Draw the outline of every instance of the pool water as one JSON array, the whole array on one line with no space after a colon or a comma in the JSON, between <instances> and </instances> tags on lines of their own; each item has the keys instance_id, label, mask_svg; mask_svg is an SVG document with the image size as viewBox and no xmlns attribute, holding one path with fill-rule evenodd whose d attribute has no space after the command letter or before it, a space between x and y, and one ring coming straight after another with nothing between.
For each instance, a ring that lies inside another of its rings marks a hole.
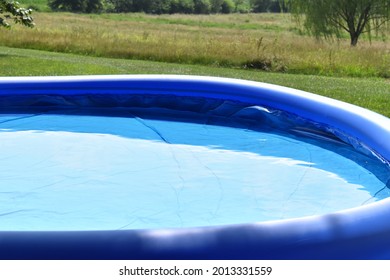
<instances>
[{"instance_id":1,"label":"pool water","mask_svg":"<svg viewBox=\"0 0 390 280\"><path fill-rule=\"evenodd\" d=\"M231 127L208 123L197 123L143 118L132 115L126 116L73 115L69 114L2 114L0 120L0 230L100 230L174 228L220 225L266 221L324 214L370 203L390 196L388 180L389 169L377 159L360 153L341 141L308 137L303 133L289 133L267 128L255 130L243 127Z\"/></svg>"}]
</instances>

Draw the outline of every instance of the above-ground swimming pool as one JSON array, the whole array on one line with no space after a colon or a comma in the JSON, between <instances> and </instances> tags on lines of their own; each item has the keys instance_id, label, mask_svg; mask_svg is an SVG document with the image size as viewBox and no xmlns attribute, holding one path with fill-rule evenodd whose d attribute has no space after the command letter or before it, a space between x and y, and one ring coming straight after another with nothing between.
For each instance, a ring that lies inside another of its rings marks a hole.
<instances>
[{"instance_id":1,"label":"above-ground swimming pool","mask_svg":"<svg viewBox=\"0 0 390 280\"><path fill-rule=\"evenodd\" d=\"M7 259L370 259L390 259L390 119L352 105L292 89L254 82L221 78L161 75L157 76L108 76L21 78L4 78L0 80L0 149L1 153L0 186L0 258Z\"/></svg>"}]
</instances>

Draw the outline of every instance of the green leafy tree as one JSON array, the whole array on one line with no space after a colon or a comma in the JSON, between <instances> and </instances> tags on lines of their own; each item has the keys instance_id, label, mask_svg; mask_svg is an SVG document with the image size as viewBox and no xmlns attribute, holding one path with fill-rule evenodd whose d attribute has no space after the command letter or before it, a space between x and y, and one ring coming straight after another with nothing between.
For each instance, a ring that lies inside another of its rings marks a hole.
<instances>
[{"instance_id":1,"label":"green leafy tree","mask_svg":"<svg viewBox=\"0 0 390 280\"><path fill-rule=\"evenodd\" d=\"M86 7L86 1L82 0L49 0L48 4L51 9L55 11L64 11L77 12L81 12L85 11Z\"/></svg>"},{"instance_id":2,"label":"green leafy tree","mask_svg":"<svg viewBox=\"0 0 390 280\"><path fill-rule=\"evenodd\" d=\"M363 33L367 33L371 35L372 32L377 32L384 28L389 26L390 14L390 0L290 0L291 9L298 19L303 19L304 26L313 34L318 37L322 36L327 37L336 36L340 37L344 31L350 35L350 42L351 46L356 46L360 37Z\"/></svg>"},{"instance_id":3,"label":"green leafy tree","mask_svg":"<svg viewBox=\"0 0 390 280\"><path fill-rule=\"evenodd\" d=\"M251 4L253 12L257 13L268 12L269 8L271 4L272 0L251 0Z\"/></svg>"},{"instance_id":4,"label":"green leafy tree","mask_svg":"<svg viewBox=\"0 0 390 280\"><path fill-rule=\"evenodd\" d=\"M100 0L89 0L86 5L85 12L88 13L99 13L103 11L104 10L104 6L102 1Z\"/></svg>"},{"instance_id":5,"label":"green leafy tree","mask_svg":"<svg viewBox=\"0 0 390 280\"><path fill-rule=\"evenodd\" d=\"M290 1L284 0L249 0L251 1L252 11L256 13L270 12L275 13L285 12L289 9L287 9L288 3Z\"/></svg>"},{"instance_id":6,"label":"green leafy tree","mask_svg":"<svg viewBox=\"0 0 390 280\"><path fill-rule=\"evenodd\" d=\"M101 0L49 0L48 4L51 9L55 11L66 11L70 12L91 13L97 13L102 11L103 9L103 4Z\"/></svg>"},{"instance_id":7,"label":"green leafy tree","mask_svg":"<svg viewBox=\"0 0 390 280\"><path fill-rule=\"evenodd\" d=\"M170 13L171 5L171 0L154 0L152 3L152 4L149 11L145 11L154 14L163 14Z\"/></svg>"},{"instance_id":8,"label":"green leafy tree","mask_svg":"<svg viewBox=\"0 0 390 280\"><path fill-rule=\"evenodd\" d=\"M194 12L194 1L192 0L171 0L170 9L170 13L181 13L190 14Z\"/></svg>"},{"instance_id":9,"label":"green leafy tree","mask_svg":"<svg viewBox=\"0 0 390 280\"><path fill-rule=\"evenodd\" d=\"M234 12L244 13L248 13L251 9L250 0L235 0L233 1L234 5Z\"/></svg>"},{"instance_id":10,"label":"green leafy tree","mask_svg":"<svg viewBox=\"0 0 390 280\"><path fill-rule=\"evenodd\" d=\"M162 1L156 1L159 3L154 3L154 0L106 0L106 2L110 4L114 7L112 10L113 12L122 13L133 12L137 12L152 13L154 9L158 9Z\"/></svg>"},{"instance_id":11,"label":"green leafy tree","mask_svg":"<svg viewBox=\"0 0 390 280\"><path fill-rule=\"evenodd\" d=\"M9 21L13 21L14 23L21 24L25 26L32 27L35 25L32 17L31 16L32 11L33 10L29 9L22 8L18 2L10 2L6 0L0 0L0 25L9 29L10 25Z\"/></svg>"},{"instance_id":12,"label":"green leafy tree","mask_svg":"<svg viewBox=\"0 0 390 280\"><path fill-rule=\"evenodd\" d=\"M194 12L197 14L209 14L211 11L211 4L210 0L194 0Z\"/></svg>"},{"instance_id":13,"label":"green leafy tree","mask_svg":"<svg viewBox=\"0 0 390 280\"><path fill-rule=\"evenodd\" d=\"M222 8L222 3L223 5L224 0L210 0L211 8L211 13L220 13Z\"/></svg>"},{"instance_id":14,"label":"green leafy tree","mask_svg":"<svg viewBox=\"0 0 390 280\"><path fill-rule=\"evenodd\" d=\"M231 0L224 0L221 5L221 13L228 14L234 12L234 2Z\"/></svg>"},{"instance_id":15,"label":"green leafy tree","mask_svg":"<svg viewBox=\"0 0 390 280\"><path fill-rule=\"evenodd\" d=\"M290 1L278 0L272 0L269 6L269 11L273 13L289 12L288 11L288 2Z\"/></svg>"}]
</instances>

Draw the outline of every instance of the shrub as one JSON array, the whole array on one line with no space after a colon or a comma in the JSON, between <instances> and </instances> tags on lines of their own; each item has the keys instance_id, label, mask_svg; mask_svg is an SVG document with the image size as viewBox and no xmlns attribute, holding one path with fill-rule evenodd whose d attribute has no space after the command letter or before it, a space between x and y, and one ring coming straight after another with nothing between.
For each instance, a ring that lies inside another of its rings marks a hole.
<instances>
[{"instance_id":1,"label":"shrub","mask_svg":"<svg viewBox=\"0 0 390 280\"><path fill-rule=\"evenodd\" d=\"M197 14L209 14L211 11L211 4L210 0L193 0L194 2L194 12Z\"/></svg>"},{"instance_id":2,"label":"shrub","mask_svg":"<svg viewBox=\"0 0 390 280\"><path fill-rule=\"evenodd\" d=\"M49 0L48 4L51 9L55 11L81 12L82 13L94 13L101 12L103 9L103 5L102 0Z\"/></svg>"},{"instance_id":3,"label":"shrub","mask_svg":"<svg viewBox=\"0 0 390 280\"><path fill-rule=\"evenodd\" d=\"M171 0L170 11L170 13L181 13L190 14L194 13L194 1L192 0Z\"/></svg>"},{"instance_id":4,"label":"shrub","mask_svg":"<svg viewBox=\"0 0 390 280\"><path fill-rule=\"evenodd\" d=\"M234 12L234 4L232 0L224 0L222 4L221 5L221 13L228 14Z\"/></svg>"}]
</instances>

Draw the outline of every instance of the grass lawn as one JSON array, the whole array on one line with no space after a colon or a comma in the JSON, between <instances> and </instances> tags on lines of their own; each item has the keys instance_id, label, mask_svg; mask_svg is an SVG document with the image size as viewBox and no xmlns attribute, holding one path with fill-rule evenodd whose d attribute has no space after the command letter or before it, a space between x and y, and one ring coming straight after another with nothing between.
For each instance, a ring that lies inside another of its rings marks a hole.
<instances>
[{"instance_id":1,"label":"grass lawn","mask_svg":"<svg viewBox=\"0 0 390 280\"><path fill-rule=\"evenodd\" d=\"M390 80L380 78L342 78L296 74L274 73L259 71L206 66L156 62L136 60L90 57L86 56L15 48L0 47L0 76L37 76L60 75L123 74L172 74L217 76L244 79L271 83L291 87L326 96L358 105L390 117Z\"/></svg>"}]
</instances>

